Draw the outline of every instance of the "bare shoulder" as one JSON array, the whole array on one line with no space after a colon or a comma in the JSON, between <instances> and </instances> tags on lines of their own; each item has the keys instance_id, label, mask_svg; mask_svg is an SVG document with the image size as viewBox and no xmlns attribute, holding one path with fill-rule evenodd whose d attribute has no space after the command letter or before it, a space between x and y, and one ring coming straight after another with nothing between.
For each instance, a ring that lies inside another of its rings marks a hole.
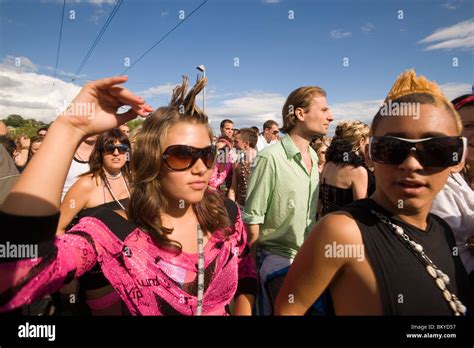
<instances>
[{"instance_id":1,"label":"bare shoulder","mask_svg":"<svg viewBox=\"0 0 474 348\"><path fill-rule=\"evenodd\" d=\"M73 188L82 192L85 192L83 191L89 192L93 190L98 187L100 183L100 179L97 179L92 176L92 174L84 176L78 178L78 179L71 188Z\"/></svg>"},{"instance_id":2,"label":"bare shoulder","mask_svg":"<svg viewBox=\"0 0 474 348\"><path fill-rule=\"evenodd\" d=\"M331 213L325 216L317 223L308 237L308 243L323 244L336 242L342 244L358 244L362 243L362 237L358 226L352 215L350 213L342 211L336 211L338 212Z\"/></svg>"}]
</instances>

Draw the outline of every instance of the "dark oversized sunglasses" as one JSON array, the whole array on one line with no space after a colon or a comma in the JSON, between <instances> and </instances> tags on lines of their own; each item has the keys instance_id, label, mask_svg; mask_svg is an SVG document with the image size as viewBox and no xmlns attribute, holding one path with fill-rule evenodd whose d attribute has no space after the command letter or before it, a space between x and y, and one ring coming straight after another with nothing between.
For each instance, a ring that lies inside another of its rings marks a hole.
<instances>
[{"instance_id":1,"label":"dark oversized sunglasses","mask_svg":"<svg viewBox=\"0 0 474 348\"><path fill-rule=\"evenodd\" d=\"M214 145L204 148L196 148L191 146L183 145L172 145L167 148L164 152L163 157L164 162L170 170L177 171L182 171L186 170L190 168L196 163L198 159L201 159L208 169L213 168L217 155L217 151Z\"/></svg>"},{"instance_id":2,"label":"dark oversized sunglasses","mask_svg":"<svg viewBox=\"0 0 474 348\"><path fill-rule=\"evenodd\" d=\"M112 154L115 152L116 148L120 154L124 154L128 152L129 151L129 147L125 144L106 144L104 147L104 153L107 154Z\"/></svg>"},{"instance_id":3,"label":"dark oversized sunglasses","mask_svg":"<svg viewBox=\"0 0 474 348\"><path fill-rule=\"evenodd\" d=\"M379 137L371 137L369 144L369 156L373 161L384 164L397 165L403 163L411 151L416 151L419 161L423 166L436 167L449 167L461 163L465 158L467 151L467 140L465 137L447 136L435 137L420 139L410 139L388 136L383 136Z\"/></svg>"}]
</instances>

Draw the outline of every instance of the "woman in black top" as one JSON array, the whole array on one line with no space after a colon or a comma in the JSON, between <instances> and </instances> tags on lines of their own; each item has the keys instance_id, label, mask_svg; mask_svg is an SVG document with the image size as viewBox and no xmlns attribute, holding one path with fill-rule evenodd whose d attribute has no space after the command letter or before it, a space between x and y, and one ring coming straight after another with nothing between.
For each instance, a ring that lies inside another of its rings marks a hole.
<instances>
[{"instance_id":1,"label":"woman in black top","mask_svg":"<svg viewBox=\"0 0 474 348\"><path fill-rule=\"evenodd\" d=\"M462 127L459 116L436 84L416 75L413 70L402 74L392 88L383 105L372 121L370 142L367 149L375 171L376 183L375 193L368 199L356 201L340 211L328 214L318 222L296 257L280 291L276 303L276 314L304 314L325 289L329 289L336 315L464 315L471 311L472 291L469 287L466 273L458 254L453 252L455 244L451 229L444 221L429 213L433 199L443 187L451 172L460 171L467 151L465 139L461 137ZM393 105L404 106L404 112L395 114ZM295 300L289 304L289 294Z\"/></svg>"},{"instance_id":2,"label":"woman in black top","mask_svg":"<svg viewBox=\"0 0 474 348\"><path fill-rule=\"evenodd\" d=\"M369 174L365 164L364 152L368 137L369 127L361 121L343 121L338 124L335 131L335 136L330 145L326 151L326 163L321 174L321 181L319 193L320 202L319 207L320 216L323 216L331 212L336 211L355 200L365 198L373 192L368 192L369 182Z\"/></svg>"},{"instance_id":3,"label":"woman in black top","mask_svg":"<svg viewBox=\"0 0 474 348\"><path fill-rule=\"evenodd\" d=\"M129 162L131 155L131 147L128 137L122 133L119 129L113 129L99 135L89 160L89 164L90 170L85 173L81 174L79 178L69 190L65 196L61 205L61 215L58 227L58 234L63 234L68 228L77 223L80 218L93 215L97 211L101 209L120 210L125 210L130 196L129 184L130 182L130 175Z\"/></svg>"}]
</instances>

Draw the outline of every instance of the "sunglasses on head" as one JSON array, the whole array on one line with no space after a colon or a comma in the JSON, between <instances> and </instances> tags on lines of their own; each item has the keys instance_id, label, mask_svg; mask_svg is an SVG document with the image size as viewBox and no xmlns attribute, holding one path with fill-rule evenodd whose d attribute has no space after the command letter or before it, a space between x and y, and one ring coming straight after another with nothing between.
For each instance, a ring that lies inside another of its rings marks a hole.
<instances>
[{"instance_id":1,"label":"sunglasses on head","mask_svg":"<svg viewBox=\"0 0 474 348\"><path fill-rule=\"evenodd\" d=\"M196 163L198 159L201 159L208 169L212 168L215 162L217 155L217 151L214 145L204 148L196 148L191 146L183 145L172 145L167 148L164 152L163 157L164 162L170 170L177 171L182 171L186 170L190 168Z\"/></svg>"},{"instance_id":2,"label":"sunglasses on head","mask_svg":"<svg viewBox=\"0 0 474 348\"><path fill-rule=\"evenodd\" d=\"M124 154L128 152L129 151L129 147L125 144L106 144L104 147L104 153L107 154L113 154L117 148L119 154Z\"/></svg>"},{"instance_id":3,"label":"sunglasses on head","mask_svg":"<svg viewBox=\"0 0 474 348\"><path fill-rule=\"evenodd\" d=\"M370 159L376 162L384 164L397 165L403 163L411 151L416 151L417 156L421 165L431 167L448 167L459 164L464 160L467 150L467 140L465 137L447 136L434 137L421 139L408 139L390 136L381 136L379 137L371 137L369 143L369 153Z\"/></svg>"}]
</instances>

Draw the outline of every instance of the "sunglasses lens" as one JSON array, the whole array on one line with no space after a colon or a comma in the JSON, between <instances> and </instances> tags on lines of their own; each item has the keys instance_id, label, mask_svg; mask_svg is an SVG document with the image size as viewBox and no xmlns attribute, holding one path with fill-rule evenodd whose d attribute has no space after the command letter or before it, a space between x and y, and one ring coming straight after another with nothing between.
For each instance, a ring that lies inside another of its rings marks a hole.
<instances>
[{"instance_id":1,"label":"sunglasses lens","mask_svg":"<svg viewBox=\"0 0 474 348\"><path fill-rule=\"evenodd\" d=\"M208 169L212 168L215 162L217 156L217 152L215 146L210 146L206 148L202 149L197 149L189 146L183 145L175 145L166 149L163 157L167 164L170 169L177 171L185 170L193 166L200 157Z\"/></svg>"},{"instance_id":2,"label":"sunglasses lens","mask_svg":"<svg viewBox=\"0 0 474 348\"><path fill-rule=\"evenodd\" d=\"M427 140L414 143L391 137L373 137L371 143L371 158L376 162L385 164L398 165L402 163L407 157L411 149L415 146L417 156L420 162L423 166L436 167L447 167L455 165L461 162L463 155L463 142L462 138L456 137L437 137Z\"/></svg>"},{"instance_id":3,"label":"sunglasses lens","mask_svg":"<svg viewBox=\"0 0 474 348\"><path fill-rule=\"evenodd\" d=\"M192 165L193 159L193 155L190 149L186 146L182 146L178 145L179 146L174 146L169 148L165 151L164 158L169 167L173 170L184 170L188 168Z\"/></svg>"},{"instance_id":4,"label":"sunglasses lens","mask_svg":"<svg viewBox=\"0 0 474 348\"><path fill-rule=\"evenodd\" d=\"M371 144L371 158L376 162L386 164L390 164L397 165L402 163L408 155L409 151L412 146L411 144L395 138L387 137L373 137Z\"/></svg>"},{"instance_id":5,"label":"sunglasses lens","mask_svg":"<svg viewBox=\"0 0 474 348\"><path fill-rule=\"evenodd\" d=\"M437 167L449 167L460 163L463 156L463 143L462 138L456 137L437 137L429 140L421 144L420 155L423 165Z\"/></svg>"}]
</instances>

